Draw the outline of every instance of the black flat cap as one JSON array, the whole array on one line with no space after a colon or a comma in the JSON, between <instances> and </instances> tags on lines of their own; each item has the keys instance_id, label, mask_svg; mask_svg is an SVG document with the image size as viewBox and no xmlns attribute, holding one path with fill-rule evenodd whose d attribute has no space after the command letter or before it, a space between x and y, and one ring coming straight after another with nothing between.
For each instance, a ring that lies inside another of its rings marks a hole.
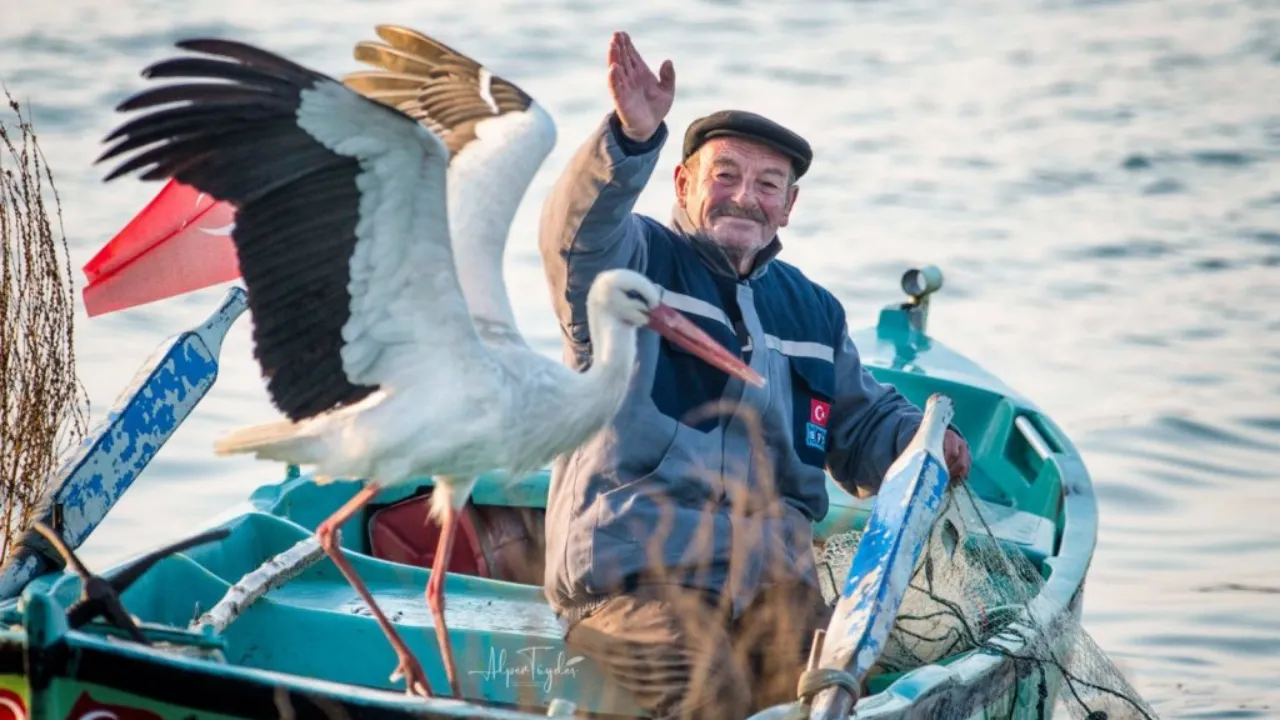
<instances>
[{"instance_id":1,"label":"black flat cap","mask_svg":"<svg viewBox=\"0 0 1280 720\"><path fill-rule=\"evenodd\" d=\"M693 155L706 141L719 137L735 137L758 141L791 158L797 179L805 174L812 160L812 149L806 140L784 127L760 115L745 111L733 110L723 110L695 120L686 131L683 148L683 161Z\"/></svg>"}]
</instances>

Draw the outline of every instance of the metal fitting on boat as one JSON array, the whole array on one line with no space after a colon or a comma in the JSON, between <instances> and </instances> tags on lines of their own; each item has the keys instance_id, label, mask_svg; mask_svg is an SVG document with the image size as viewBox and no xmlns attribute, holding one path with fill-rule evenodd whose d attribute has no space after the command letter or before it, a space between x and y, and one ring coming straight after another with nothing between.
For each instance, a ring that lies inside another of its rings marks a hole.
<instances>
[{"instance_id":1,"label":"metal fitting on boat","mask_svg":"<svg viewBox=\"0 0 1280 720\"><path fill-rule=\"evenodd\" d=\"M902 277L901 282L902 289L914 302L918 302L930 294L940 289L943 284L943 273L937 265L928 265L920 268L913 268L906 271Z\"/></svg>"}]
</instances>

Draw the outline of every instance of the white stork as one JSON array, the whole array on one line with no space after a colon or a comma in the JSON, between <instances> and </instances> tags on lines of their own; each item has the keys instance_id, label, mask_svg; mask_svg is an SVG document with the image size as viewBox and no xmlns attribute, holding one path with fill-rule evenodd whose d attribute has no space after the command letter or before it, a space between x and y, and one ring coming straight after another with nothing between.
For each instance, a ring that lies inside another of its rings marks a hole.
<instances>
[{"instance_id":1,"label":"white stork","mask_svg":"<svg viewBox=\"0 0 1280 720\"><path fill-rule=\"evenodd\" d=\"M764 384L762 378L660 299L660 290L637 272L602 272L588 293L588 322L594 350L592 367L581 374L528 348L515 325L500 271L510 218L554 139L553 123L526 94L468 59L413 31L379 28L399 49L363 44L357 53L402 63L396 75L353 75L348 82L410 113L363 96L329 77L247 44L215 39L183 40L177 47L213 57L180 57L152 64L144 77L215 80L172 84L139 93L118 106L120 111L155 108L116 129L105 141L117 140L97 161L122 157L106 181L140 169L142 180L176 179L237 207L233 236L249 298L255 350L272 402L289 421L238 430L216 444L218 454L239 453L313 467L318 483L337 477L366 479L361 492L316 528L317 539L372 611L394 649L409 692L431 695L424 672L341 552L336 531L384 487L430 475L437 481L431 510L443 530L426 592L452 691L459 694L440 595L457 515L479 474L498 469L514 480L580 445L601 428L622 403L634 363L637 328L646 327L747 383ZM387 94L397 82L407 96Z\"/></svg>"}]
</instances>

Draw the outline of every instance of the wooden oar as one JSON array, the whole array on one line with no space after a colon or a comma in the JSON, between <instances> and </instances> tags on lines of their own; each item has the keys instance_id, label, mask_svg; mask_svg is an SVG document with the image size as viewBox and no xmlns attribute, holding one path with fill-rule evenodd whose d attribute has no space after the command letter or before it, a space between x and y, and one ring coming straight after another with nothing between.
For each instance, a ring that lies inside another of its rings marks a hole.
<instances>
[{"instance_id":1,"label":"wooden oar","mask_svg":"<svg viewBox=\"0 0 1280 720\"><path fill-rule=\"evenodd\" d=\"M221 345L229 329L247 307L247 293L236 286L230 290L216 311L205 321L164 343L141 368L131 386L122 392L104 421L60 468L50 485L51 500L35 519L54 530L69 549L78 549L213 385L217 375ZM16 597L31 580L63 565L58 554L39 550L47 544L31 540L38 535L29 529L9 562L0 571L0 600Z\"/></svg>"},{"instance_id":2,"label":"wooden oar","mask_svg":"<svg viewBox=\"0 0 1280 720\"><path fill-rule=\"evenodd\" d=\"M887 471L849 570L847 579L822 642L818 663L806 675L806 682L823 688L815 693L810 704L810 720L832 720L849 717L867 674L882 652L921 553L926 544L949 481L943 450L943 438L953 415L952 400L937 393L928 399L922 423L910 444Z\"/></svg>"}]
</instances>

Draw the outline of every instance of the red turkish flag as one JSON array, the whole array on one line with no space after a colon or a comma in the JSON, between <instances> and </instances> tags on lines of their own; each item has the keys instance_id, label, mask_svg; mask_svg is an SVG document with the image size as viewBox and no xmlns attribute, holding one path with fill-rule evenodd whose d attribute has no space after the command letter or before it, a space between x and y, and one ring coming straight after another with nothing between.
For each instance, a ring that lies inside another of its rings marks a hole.
<instances>
[{"instance_id":1,"label":"red turkish flag","mask_svg":"<svg viewBox=\"0 0 1280 720\"><path fill-rule=\"evenodd\" d=\"M89 282L84 291L85 308L90 317L175 296L240 277L237 253L230 236L234 224L235 208L172 179L149 204L140 212L84 266L83 270Z\"/></svg>"}]
</instances>

